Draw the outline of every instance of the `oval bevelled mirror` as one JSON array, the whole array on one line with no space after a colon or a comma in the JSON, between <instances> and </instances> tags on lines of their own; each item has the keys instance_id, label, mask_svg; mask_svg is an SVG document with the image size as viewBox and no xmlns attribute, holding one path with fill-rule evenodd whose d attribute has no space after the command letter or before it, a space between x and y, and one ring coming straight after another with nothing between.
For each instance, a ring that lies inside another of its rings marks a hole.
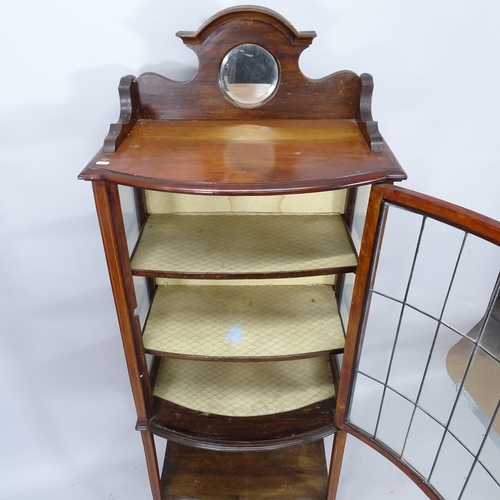
<instances>
[{"instance_id":1,"label":"oval bevelled mirror","mask_svg":"<svg viewBox=\"0 0 500 500\"><path fill-rule=\"evenodd\" d=\"M275 59L266 49L254 44L244 44L234 48L224 57L220 71L220 87L228 99L238 106L250 108L261 105L271 98L277 87L279 76L278 65Z\"/></svg>"}]
</instances>

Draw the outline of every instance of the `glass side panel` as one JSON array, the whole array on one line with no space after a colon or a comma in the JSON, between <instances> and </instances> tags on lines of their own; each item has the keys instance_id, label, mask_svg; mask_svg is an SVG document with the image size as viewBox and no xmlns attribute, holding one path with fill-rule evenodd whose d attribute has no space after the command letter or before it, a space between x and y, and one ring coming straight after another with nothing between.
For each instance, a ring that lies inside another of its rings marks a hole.
<instances>
[{"instance_id":1,"label":"glass side panel","mask_svg":"<svg viewBox=\"0 0 500 500\"><path fill-rule=\"evenodd\" d=\"M348 321L351 308L352 296L354 286L355 276L353 273L346 273L344 276L344 280L342 289L342 293L340 301L340 315L345 328L348 323Z\"/></svg>"},{"instance_id":2,"label":"glass side panel","mask_svg":"<svg viewBox=\"0 0 500 500\"><path fill-rule=\"evenodd\" d=\"M367 206L370 194L371 186L361 186L357 188L352 227L351 236L357 252L359 253L363 232L366 216Z\"/></svg>"},{"instance_id":3,"label":"glass side panel","mask_svg":"<svg viewBox=\"0 0 500 500\"><path fill-rule=\"evenodd\" d=\"M129 253L131 254L135 246L139 236L140 230L137 215L137 209L135 199L134 189L130 187L122 185L119 185L118 187L125 231Z\"/></svg>"}]
</instances>

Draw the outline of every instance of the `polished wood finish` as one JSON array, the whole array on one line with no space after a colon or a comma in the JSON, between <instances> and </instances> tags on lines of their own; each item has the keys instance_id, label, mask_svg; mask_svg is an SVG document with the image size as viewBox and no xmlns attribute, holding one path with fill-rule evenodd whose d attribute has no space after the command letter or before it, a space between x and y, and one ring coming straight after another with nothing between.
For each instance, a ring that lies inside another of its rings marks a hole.
<instances>
[{"instance_id":1,"label":"polished wood finish","mask_svg":"<svg viewBox=\"0 0 500 500\"><path fill-rule=\"evenodd\" d=\"M143 339L137 339L141 334L137 317L134 312L137 307L130 268L125 262L128 257L126 253L126 240L119 209L117 205L117 185L109 185L104 182L93 182L93 188L98 216L115 303L122 339L137 415L140 420L146 418L152 404L152 394L144 351L138 348Z\"/></svg>"},{"instance_id":2,"label":"polished wood finish","mask_svg":"<svg viewBox=\"0 0 500 500\"><path fill-rule=\"evenodd\" d=\"M115 154L106 154L101 150L79 177L88 180L102 179L143 188L182 193L218 195L247 195L304 193L346 188L378 182L404 180L406 175L388 147L378 152L371 152L355 120L335 119L299 120L270 119L266 120L212 121L139 120Z\"/></svg>"},{"instance_id":3,"label":"polished wood finish","mask_svg":"<svg viewBox=\"0 0 500 500\"><path fill-rule=\"evenodd\" d=\"M146 463L152 492L153 500L162 500L161 481L159 472L158 461L154 439L154 435L148 431L141 431L141 436L145 453Z\"/></svg>"},{"instance_id":4,"label":"polished wood finish","mask_svg":"<svg viewBox=\"0 0 500 500\"><path fill-rule=\"evenodd\" d=\"M168 441L162 477L163 500L182 500L186 499L209 500L281 500L285 499L322 500L326 499L327 473L323 441L319 440L308 444L271 452L247 452L233 453L191 448Z\"/></svg>"},{"instance_id":5,"label":"polished wood finish","mask_svg":"<svg viewBox=\"0 0 500 500\"><path fill-rule=\"evenodd\" d=\"M100 181L93 183L94 194L99 223L101 231L110 278L122 339L123 346L137 415L139 420L146 419L152 408L152 390L144 351L141 347L142 343L139 320L134 310L137 306L130 267L128 261L128 256L126 239L120 207L118 189L117 185ZM156 452L153 437L150 432L143 432L142 435L153 500L161 500L160 481L156 459Z\"/></svg>"},{"instance_id":6,"label":"polished wood finish","mask_svg":"<svg viewBox=\"0 0 500 500\"><path fill-rule=\"evenodd\" d=\"M327 499L335 499L337 494L338 486L340 481L341 467L343 460L347 436L346 431L340 430L335 433L332 450L330 472L329 470L328 489Z\"/></svg>"},{"instance_id":7,"label":"polished wood finish","mask_svg":"<svg viewBox=\"0 0 500 500\"><path fill-rule=\"evenodd\" d=\"M254 417L239 417L210 414L190 409L173 403L155 396L150 420L138 420L136 430L147 430L170 441L200 448L228 451L247 450L275 450L295 445L307 443L331 435L336 429L333 425L334 410L336 401L335 397L325 400L291 411ZM161 358L155 357L151 367L151 381L154 386L160 368Z\"/></svg>"},{"instance_id":8,"label":"polished wood finish","mask_svg":"<svg viewBox=\"0 0 500 500\"><path fill-rule=\"evenodd\" d=\"M273 450L308 442L331 435L335 430L333 423L333 409L335 405L335 399L324 400L293 411L254 417L232 417L201 412L180 406L155 396L154 401L153 415L148 422L140 422L136 425L138 430L146 429L155 434L173 441L201 448L220 450Z\"/></svg>"}]
</instances>

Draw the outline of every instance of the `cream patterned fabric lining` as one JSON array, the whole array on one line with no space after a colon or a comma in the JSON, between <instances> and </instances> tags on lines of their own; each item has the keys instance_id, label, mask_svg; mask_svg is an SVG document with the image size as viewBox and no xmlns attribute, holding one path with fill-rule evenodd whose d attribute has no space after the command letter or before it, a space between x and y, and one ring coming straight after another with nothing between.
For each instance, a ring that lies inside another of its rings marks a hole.
<instances>
[{"instance_id":1,"label":"cream patterned fabric lining","mask_svg":"<svg viewBox=\"0 0 500 500\"><path fill-rule=\"evenodd\" d=\"M152 214L148 219L132 262L132 269L155 270L197 273L261 273L309 270L345 266L355 266L357 262L340 214L320 215L286 215L282 214L250 215L222 215Z\"/></svg>"},{"instance_id":2,"label":"cream patterned fabric lining","mask_svg":"<svg viewBox=\"0 0 500 500\"><path fill-rule=\"evenodd\" d=\"M328 213L342 213L344 209L347 191L343 190L289 195L241 196L211 196L163 192L159 191L145 190L147 208L147 212L151 214L166 213L211 213L215 212L238 213L250 213L254 212L269 213L299 213L303 214Z\"/></svg>"},{"instance_id":3,"label":"cream patterned fabric lining","mask_svg":"<svg viewBox=\"0 0 500 500\"><path fill-rule=\"evenodd\" d=\"M154 392L156 396L185 407L207 413L231 416L251 416L271 414L294 410L334 396L334 391L330 369L327 358L320 357L293 361L232 363L220 362L190 361L166 358L162 360Z\"/></svg>"},{"instance_id":4,"label":"cream patterned fabric lining","mask_svg":"<svg viewBox=\"0 0 500 500\"><path fill-rule=\"evenodd\" d=\"M242 356L280 356L340 349L344 347L344 337L332 286L163 286L158 288L145 329L143 340L146 349L170 353L204 356L237 357Z\"/></svg>"}]
</instances>

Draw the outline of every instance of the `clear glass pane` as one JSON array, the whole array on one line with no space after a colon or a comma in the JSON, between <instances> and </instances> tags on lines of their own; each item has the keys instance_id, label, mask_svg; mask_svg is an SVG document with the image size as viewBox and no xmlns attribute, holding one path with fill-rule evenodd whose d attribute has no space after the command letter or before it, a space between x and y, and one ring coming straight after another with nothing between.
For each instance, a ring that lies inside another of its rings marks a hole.
<instances>
[{"instance_id":1,"label":"clear glass pane","mask_svg":"<svg viewBox=\"0 0 500 500\"><path fill-rule=\"evenodd\" d=\"M500 361L500 296L497 297L490 314L486 320L486 324L479 340L479 343L495 360ZM500 379L500 371L492 366L491 369L493 375Z\"/></svg>"},{"instance_id":2,"label":"clear glass pane","mask_svg":"<svg viewBox=\"0 0 500 500\"><path fill-rule=\"evenodd\" d=\"M472 342L445 326L441 324L436 340L419 400L419 405L446 426L449 420L451 411L457 397L457 385L459 386L462 380L474 346Z\"/></svg>"},{"instance_id":3,"label":"clear glass pane","mask_svg":"<svg viewBox=\"0 0 500 500\"><path fill-rule=\"evenodd\" d=\"M434 470L430 479L430 483L437 489L446 500L454 500L458 499L473 464L474 458L453 436L447 433L438 457Z\"/></svg>"},{"instance_id":4,"label":"clear glass pane","mask_svg":"<svg viewBox=\"0 0 500 500\"><path fill-rule=\"evenodd\" d=\"M408 294L407 303L436 318L440 318L446 298L464 239L464 232L440 222L427 218L421 240Z\"/></svg>"},{"instance_id":5,"label":"clear glass pane","mask_svg":"<svg viewBox=\"0 0 500 500\"><path fill-rule=\"evenodd\" d=\"M127 186L119 185L118 188L119 189L120 203L122 209L124 226L126 235L129 254L131 254L139 237L139 228L137 216L137 211L135 199L134 189Z\"/></svg>"},{"instance_id":6,"label":"clear glass pane","mask_svg":"<svg viewBox=\"0 0 500 500\"><path fill-rule=\"evenodd\" d=\"M437 422L419 409L417 409L414 416L403 453L403 459L416 469L425 479L429 476L443 436L444 428Z\"/></svg>"},{"instance_id":7,"label":"clear glass pane","mask_svg":"<svg viewBox=\"0 0 500 500\"><path fill-rule=\"evenodd\" d=\"M438 325L437 321L410 308L406 307L404 311L399 334L397 341L389 378L388 385L407 397L413 401L416 401L433 341Z\"/></svg>"},{"instance_id":8,"label":"clear glass pane","mask_svg":"<svg viewBox=\"0 0 500 500\"><path fill-rule=\"evenodd\" d=\"M368 202L371 189L371 186L362 186L357 188L356 193L356 197L351 235L353 242L358 253L359 253L364 227L366 216Z\"/></svg>"},{"instance_id":9,"label":"clear glass pane","mask_svg":"<svg viewBox=\"0 0 500 500\"><path fill-rule=\"evenodd\" d=\"M470 234L467 237L443 316L443 321L457 330L465 334L471 331L476 324L482 320L493 292L500 269L500 247Z\"/></svg>"},{"instance_id":10,"label":"clear glass pane","mask_svg":"<svg viewBox=\"0 0 500 500\"><path fill-rule=\"evenodd\" d=\"M385 383L388 371L391 355L400 318L402 306L401 304L385 297L372 293L370 304L370 312L365 329L359 364L360 371Z\"/></svg>"},{"instance_id":11,"label":"clear glass pane","mask_svg":"<svg viewBox=\"0 0 500 500\"><path fill-rule=\"evenodd\" d=\"M150 305L149 300L149 295L148 295L146 278L135 276L133 276L134 287L136 295L137 307L135 312L139 317L142 328L146 321L149 310Z\"/></svg>"},{"instance_id":12,"label":"clear glass pane","mask_svg":"<svg viewBox=\"0 0 500 500\"><path fill-rule=\"evenodd\" d=\"M355 275L352 273L348 273L344 275L344 282L340 304L340 313L342 321L345 327L347 326L351 307L352 298L354 283Z\"/></svg>"},{"instance_id":13,"label":"clear glass pane","mask_svg":"<svg viewBox=\"0 0 500 500\"><path fill-rule=\"evenodd\" d=\"M500 365L479 347L475 352L454 412L450 425L450 430L473 454L477 453L500 398L500 378L497 371Z\"/></svg>"},{"instance_id":14,"label":"clear glass pane","mask_svg":"<svg viewBox=\"0 0 500 500\"><path fill-rule=\"evenodd\" d=\"M498 413L485 441L483 447L479 456L479 460L482 465L495 479L500 484L500 413ZM500 490L498 490L498 498L500 498Z\"/></svg>"},{"instance_id":15,"label":"clear glass pane","mask_svg":"<svg viewBox=\"0 0 500 500\"><path fill-rule=\"evenodd\" d=\"M476 463L470 478L463 494L460 500L498 500L500 497L500 487L485 470L481 465Z\"/></svg>"},{"instance_id":16,"label":"clear glass pane","mask_svg":"<svg viewBox=\"0 0 500 500\"><path fill-rule=\"evenodd\" d=\"M382 244L379 255L374 286L374 290L402 301L404 299L412 267L420 233L423 218L421 216L394 206L388 205Z\"/></svg>"},{"instance_id":17,"label":"clear glass pane","mask_svg":"<svg viewBox=\"0 0 500 500\"><path fill-rule=\"evenodd\" d=\"M400 455L402 453L404 444L409 428L412 416L415 406L391 390L387 389L385 395L377 431L375 438L379 440Z\"/></svg>"},{"instance_id":18,"label":"clear glass pane","mask_svg":"<svg viewBox=\"0 0 500 500\"><path fill-rule=\"evenodd\" d=\"M360 374L357 374L353 389L353 398L348 417L349 422L373 436L375 429L381 403L383 389L382 385Z\"/></svg>"}]
</instances>

